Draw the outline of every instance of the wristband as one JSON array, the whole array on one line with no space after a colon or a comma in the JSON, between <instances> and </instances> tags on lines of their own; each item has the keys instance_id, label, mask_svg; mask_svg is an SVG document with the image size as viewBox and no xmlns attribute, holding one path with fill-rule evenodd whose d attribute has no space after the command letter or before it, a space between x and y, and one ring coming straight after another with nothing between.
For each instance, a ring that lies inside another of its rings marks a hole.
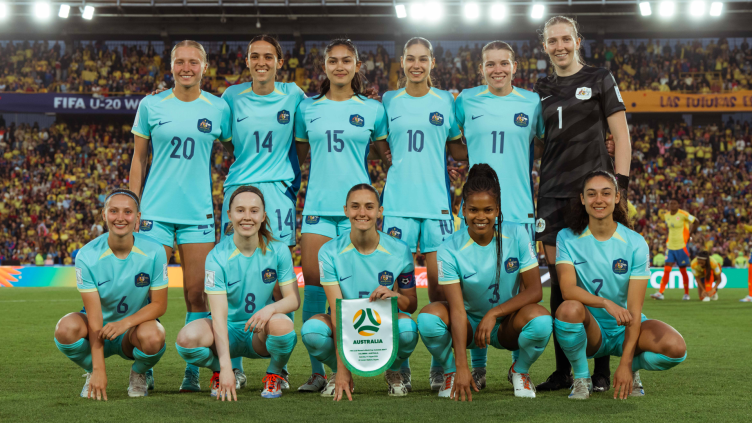
<instances>
[{"instance_id":1,"label":"wristband","mask_svg":"<svg viewBox=\"0 0 752 423\"><path fill-rule=\"evenodd\" d=\"M629 185L629 177L621 174L616 174L617 184L620 191L622 191L627 192Z\"/></svg>"}]
</instances>

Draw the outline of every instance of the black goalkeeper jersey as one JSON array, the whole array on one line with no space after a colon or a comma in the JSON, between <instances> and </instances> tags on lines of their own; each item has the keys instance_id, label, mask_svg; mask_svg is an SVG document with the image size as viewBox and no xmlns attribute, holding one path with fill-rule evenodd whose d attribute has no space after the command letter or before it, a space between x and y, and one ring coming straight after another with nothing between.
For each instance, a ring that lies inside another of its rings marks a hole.
<instances>
[{"instance_id":1,"label":"black goalkeeper jersey","mask_svg":"<svg viewBox=\"0 0 752 423\"><path fill-rule=\"evenodd\" d=\"M582 180L587 173L596 170L605 170L614 174L614 164L605 147L605 139L608 126L607 117L617 112L626 110L614 78L607 69L585 66L573 76L561 77L554 74L538 80L533 90L541 96L545 133L544 151L541 162L539 197L552 198L578 197Z\"/></svg>"}]
</instances>

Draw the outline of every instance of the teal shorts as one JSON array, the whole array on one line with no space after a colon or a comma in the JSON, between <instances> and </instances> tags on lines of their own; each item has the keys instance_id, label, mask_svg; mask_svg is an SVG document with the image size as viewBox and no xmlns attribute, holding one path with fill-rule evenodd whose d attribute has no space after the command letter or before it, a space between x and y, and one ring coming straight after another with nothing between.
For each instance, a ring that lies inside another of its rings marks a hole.
<instances>
[{"instance_id":1,"label":"teal shorts","mask_svg":"<svg viewBox=\"0 0 752 423\"><path fill-rule=\"evenodd\" d=\"M467 317L471 325L473 333L473 339L471 343L467 346L467 349L476 349L478 348L475 342L475 334L478 327L482 319L472 315L468 314ZM502 347L498 339L498 332L500 325L504 318L498 318L491 333L491 341L490 345L497 349L506 349Z\"/></svg>"},{"instance_id":2,"label":"teal shorts","mask_svg":"<svg viewBox=\"0 0 752 423\"><path fill-rule=\"evenodd\" d=\"M228 330L229 350L231 358L242 357L257 359L270 358L262 356L255 352L252 345L253 333L251 330L245 332L245 322L241 323L228 323ZM207 318L211 320L211 315Z\"/></svg>"},{"instance_id":3,"label":"teal shorts","mask_svg":"<svg viewBox=\"0 0 752 423\"><path fill-rule=\"evenodd\" d=\"M141 219L139 228L139 232L164 245L172 248L177 238L177 245L199 243L215 243L215 231L213 223L203 225L185 224L177 224L165 222Z\"/></svg>"},{"instance_id":4,"label":"teal shorts","mask_svg":"<svg viewBox=\"0 0 752 423\"><path fill-rule=\"evenodd\" d=\"M262 193L264 197L265 209L267 217L271 226L273 237L290 246L296 245L296 196L290 185L279 181L276 182L268 182L249 184L258 188ZM227 236L227 229L230 223L227 213L229 209L229 202L232 195L240 186L233 186L229 187L225 187L224 197L221 215L222 232L222 237Z\"/></svg>"},{"instance_id":5,"label":"teal shorts","mask_svg":"<svg viewBox=\"0 0 752 423\"><path fill-rule=\"evenodd\" d=\"M409 218L393 216L385 216L383 220L383 231L393 237L399 239L407 243L413 253L417 252L418 242L420 245L420 250L422 254L434 252L438 249L442 242L454 232L454 221L451 217L443 220L416 218Z\"/></svg>"},{"instance_id":6,"label":"teal shorts","mask_svg":"<svg viewBox=\"0 0 752 423\"><path fill-rule=\"evenodd\" d=\"M349 219L343 216L322 216L304 215L301 233L311 233L325 236L333 239L346 232L350 231L351 227Z\"/></svg>"},{"instance_id":7,"label":"teal shorts","mask_svg":"<svg viewBox=\"0 0 752 423\"><path fill-rule=\"evenodd\" d=\"M593 355L588 357L588 359L596 358L606 356L616 356L621 357L623 350L623 346L626 328L623 326L618 326L612 329L604 329L602 325L596 320L600 329L602 337L601 345L597 352ZM641 316L641 322L648 320L643 313Z\"/></svg>"}]
</instances>

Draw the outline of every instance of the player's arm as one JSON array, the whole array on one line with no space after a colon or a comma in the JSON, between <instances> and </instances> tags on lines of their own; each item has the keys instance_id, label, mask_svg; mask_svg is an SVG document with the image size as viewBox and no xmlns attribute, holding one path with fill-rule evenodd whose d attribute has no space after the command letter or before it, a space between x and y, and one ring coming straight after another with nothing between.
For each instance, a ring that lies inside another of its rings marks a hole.
<instances>
[{"instance_id":1,"label":"player's arm","mask_svg":"<svg viewBox=\"0 0 752 423\"><path fill-rule=\"evenodd\" d=\"M615 151L614 165L616 174L619 175L629 176L631 159L632 155L630 138L625 111L619 111L608 116L607 121L609 126L609 130L614 137Z\"/></svg>"},{"instance_id":2,"label":"player's arm","mask_svg":"<svg viewBox=\"0 0 752 423\"><path fill-rule=\"evenodd\" d=\"M154 320L164 315L167 308L167 288L166 284L162 289L152 290L149 293L151 302L132 315L126 317L118 321L108 323L102 328L101 337L104 339L114 340L129 329L147 321Z\"/></svg>"},{"instance_id":3,"label":"player's arm","mask_svg":"<svg viewBox=\"0 0 752 423\"><path fill-rule=\"evenodd\" d=\"M543 140L535 136L534 141L534 160L537 160L542 158L544 151L545 147L544 142Z\"/></svg>"},{"instance_id":4,"label":"player's arm","mask_svg":"<svg viewBox=\"0 0 752 423\"><path fill-rule=\"evenodd\" d=\"M373 143L374 148L370 152L368 158L370 160L374 160L379 159L382 163L382 167L385 173L392 164L391 158L392 159L388 142L385 138L381 140L378 140Z\"/></svg>"},{"instance_id":5,"label":"player's arm","mask_svg":"<svg viewBox=\"0 0 752 423\"><path fill-rule=\"evenodd\" d=\"M447 141L447 147L450 154L452 158L456 161L468 161L468 156L467 147L465 143L463 143L462 138L458 139L452 140Z\"/></svg>"},{"instance_id":6,"label":"player's arm","mask_svg":"<svg viewBox=\"0 0 752 423\"><path fill-rule=\"evenodd\" d=\"M221 142L221 144L226 151L232 156L234 155L234 145L232 141L232 140L225 142Z\"/></svg>"},{"instance_id":7,"label":"player's arm","mask_svg":"<svg viewBox=\"0 0 752 423\"><path fill-rule=\"evenodd\" d=\"M344 363L339 353L337 331L337 315L338 311L336 305L336 300L344 298L338 282L337 284L328 284L322 285L331 309L331 323L333 331L333 340L337 361L337 370L335 388L335 395L334 400L338 401L344 397L343 393L345 393L350 401L352 401L352 393L353 382L351 373Z\"/></svg>"},{"instance_id":8,"label":"player's arm","mask_svg":"<svg viewBox=\"0 0 752 423\"><path fill-rule=\"evenodd\" d=\"M700 225L700 221L698 218L694 218L694 220L691 224L690 229L690 235L693 235L697 230Z\"/></svg>"},{"instance_id":9,"label":"player's arm","mask_svg":"<svg viewBox=\"0 0 752 423\"><path fill-rule=\"evenodd\" d=\"M88 325L88 336L91 350L92 364L92 375L90 380L88 398L100 400L102 398L107 401L106 389L107 385L107 378L105 365L104 348L104 342L101 337L101 333L103 325L103 318L99 293L95 291L93 292L81 292L81 296L85 307Z\"/></svg>"},{"instance_id":10,"label":"player's arm","mask_svg":"<svg viewBox=\"0 0 752 423\"><path fill-rule=\"evenodd\" d=\"M468 336L467 332L468 320L466 311L464 305L464 301L461 286L458 279L457 283L444 284L443 287L449 308L449 316L453 346L455 355L456 371L455 382L449 397L458 400L466 401L464 400L472 401L472 390L478 391L470 372L467 359L467 342Z\"/></svg>"},{"instance_id":11,"label":"player's arm","mask_svg":"<svg viewBox=\"0 0 752 423\"><path fill-rule=\"evenodd\" d=\"M134 150L129 177L129 189L141 197L147 166L148 158L149 140L138 135L134 135Z\"/></svg>"},{"instance_id":12,"label":"player's arm","mask_svg":"<svg viewBox=\"0 0 752 423\"><path fill-rule=\"evenodd\" d=\"M226 293L213 293L208 296L211 309L211 319L214 336L214 344L220 364L220 385L224 375L227 380L232 377L234 386L234 376L229 349L229 345L228 326L227 322L228 318L228 302Z\"/></svg>"},{"instance_id":13,"label":"player's arm","mask_svg":"<svg viewBox=\"0 0 752 423\"><path fill-rule=\"evenodd\" d=\"M641 328L641 318L642 310L648 279L642 278L636 279L631 277L629 281L627 300L627 308L632 317L631 321L625 325L625 336L623 344L623 352L617 369L614 375L614 398L626 399L632 391L632 363L635 351L640 334Z\"/></svg>"},{"instance_id":14,"label":"player's arm","mask_svg":"<svg viewBox=\"0 0 752 423\"><path fill-rule=\"evenodd\" d=\"M596 308L603 308L612 316L617 320L618 325L628 325L632 319L628 310L619 306L612 301L589 293L585 289L578 287L576 282L577 278L574 266L571 262L563 262L557 259L556 270L559 276L559 280L563 298L565 300L574 300L579 302L586 306ZM557 258L559 257L557 252Z\"/></svg>"}]
</instances>

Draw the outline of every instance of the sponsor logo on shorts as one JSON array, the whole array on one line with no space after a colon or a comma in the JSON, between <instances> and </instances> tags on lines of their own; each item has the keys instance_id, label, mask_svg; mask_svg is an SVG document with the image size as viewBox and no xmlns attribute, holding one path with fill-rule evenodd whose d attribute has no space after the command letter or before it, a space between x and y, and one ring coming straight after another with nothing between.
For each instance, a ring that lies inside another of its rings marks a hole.
<instances>
[{"instance_id":1,"label":"sponsor logo on shorts","mask_svg":"<svg viewBox=\"0 0 752 423\"><path fill-rule=\"evenodd\" d=\"M626 274L628 270L628 263L626 260L619 258L621 259L614 260L613 265L613 272L616 274Z\"/></svg>"},{"instance_id":2,"label":"sponsor logo on shorts","mask_svg":"<svg viewBox=\"0 0 752 423\"><path fill-rule=\"evenodd\" d=\"M519 260L516 258L508 258L505 263L505 269L507 273L512 273L518 270L519 270Z\"/></svg>"},{"instance_id":3,"label":"sponsor logo on shorts","mask_svg":"<svg viewBox=\"0 0 752 423\"><path fill-rule=\"evenodd\" d=\"M545 230L546 226L546 223L544 219L542 218L538 218L535 225L535 230L537 233L541 233Z\"/></svg>"},{"instance_id":4,"label":"sponsor logo on shorts","mask_svg":"<svg viewBox=\"0 0 752 423\"><path fill-rule=\"evenodd\" d=\"M277 281L277 275L276 270L269 268L268 268L262 271L262 281L266 284L268 284L273 283Z\"/></svg>"},{"instance_id":5,"label":"sponsor logo on shorts","mask_svg":"<svg viewBox=\"0 0 752 423\"><path fill-rule=\"evenodd\" d=\"M394 277L392 272L386 271L384 271L378 274L378 283L383 286L388 286L392 285L394 281Z\"/></svg>"},{"instance_id":6,"label":"sponsor logo on shorts","mask_svg":"<svg viewBox=\"0 0 752 423\"><path fill-rule=\"evenodd\" d=\"M147 232L151 230L153 226L153 221L151 220L141 220L139 228L140 233L141 232Z\"/></svg>"},{"instance_id":7,"label":"sponsor logo on shorts","mask_svg":"<svg viewBox=\"0 0 752 423\"><path fill-rule=\"evenodd\" d=\"M306 215L305 223L309 225L314 225L319 223L320 219L320 217L318 216L314 216L308 215L307 217Z\"/></svg>"},{"instance_id":8,"label":"sponsor logo on shorts","mask_svg":"<svg viewBox=\"0 0 752 423\"><path fill-rule=\"evenodd\" d=\"M527 127L529 124L529 118L526 114L522 113L519 113L514 115L514 122L516 126L523 127Z\"/></svg>"},{"instance_id":9,"label":"sponsor logo on shorts","mask_svg":"<svg viewBox=\"0 0 752 423\"><path fill-rule=\"evenodd\" d=\"M434 112L429 115L429 120L432 125L438 126L442 126L444 122L444 118L442 114L438 112Z\"/></svg>"},{"instance_id":10,"label":"sponsor logo on shorts","mask_svg":"<svg viewBox=\"0 0 752 423\"><path fill-rule=\"evenodd\" d=\"M150 278L148 274L143 272L138 274L135 277L135 286L138 287L146 287L150 285Z\"/></svg>"},{"instance_id":11,"label":"sponsor logo on shorts","mask_svg":"<svg viewBox=\"0 0 752 423\"><path fill-rule=\"evenodd\" d=\"M278 123L283 124L288 124L290 121L290 112L286 110L280 110L277 115L277 119Z\"/></svg>"},{"instance_id":12,"label":"sponsor logo on shorts","mask_svg":"<svg viewBox=\"0 0 752 423\"><path fill-rule=\"evenodd\" d=\"M402 230L396 227L390 227L386 233L394 238L401 239L402 235Z\"/></svg>"},{"instance_id":13,"label":"sponsor logo on shorts","mask_svg":"<svg viewBox=\"0 0 752 423\"><path fill-rule=\"evenodd\" d=\"M359 127L363 127L365 123L365 121L363 117L358 114L354 114L350 116L349 121L353 126Z\"/></svg>"},{"instance_id":14,"label":"sponsor logo on shorts","mask_svg":"<svg viewBox=\"0 0 752 423\"><path fill-rule=\"evenodd\" d=\"M591 98L592 94L592 89L589 87L581 87L576 90L576 98L582 100L587 100Z\"/></svg>"},{"instance_id":15,"label":"sponsor logo on shorts","mask_svg":"<svg viewBox=\"0 0 752 423\"><path fill-rule=\"evenodd\" d=\"M205 270L205 288L214 288L215 286L215 271L207 270Z\"/></svg>"},{"instance_id":16,"label":"sponsor logo on shorts","mask_svg":"<svg viewBox=\"0 0 752 423\"><path fill-rule=\"evenodd\" d=\"M381 319L379 314L374 310L370 308L362 309L356 312L353 318L353 328L358 331L359 335L364 336L372 336L378 332L381 324Z\"/></svg>"},{"instance_id":17,"label":"sponsor logo on shorts","mask_svg":"<svg viewBox=\"0 0 752 423\"><path fill-rule=\"evenodd\" d=\"M199 119L198 122L197 126L199 131L203 133L210 133L212 130L212 122L209 120L205 118L201 119Z\"/></svg>"}]
</instances>

